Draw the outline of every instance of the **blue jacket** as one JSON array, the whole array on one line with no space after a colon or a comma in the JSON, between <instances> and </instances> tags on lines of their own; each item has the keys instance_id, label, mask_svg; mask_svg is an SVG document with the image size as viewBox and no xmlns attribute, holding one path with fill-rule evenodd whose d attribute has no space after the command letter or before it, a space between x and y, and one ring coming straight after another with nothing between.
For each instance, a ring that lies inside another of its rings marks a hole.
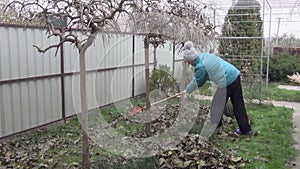
<instances>
[{"instance_id":1,"label":"blue jacket","mask_svg":"<svg viewBox=\"0 0 300 169\"><path fill-rule=\"evenodd\" d=\"M217 86L222 88L227 86L233 83L240 74L240 72L236 67L217 56L213 54L207 53L200 53L195 61L194 66L194 77L192 81L187 85L186 89L187 93L190 93L202 86L207 80L210 80L214 82Z\"/></svg>"}]
</instances>

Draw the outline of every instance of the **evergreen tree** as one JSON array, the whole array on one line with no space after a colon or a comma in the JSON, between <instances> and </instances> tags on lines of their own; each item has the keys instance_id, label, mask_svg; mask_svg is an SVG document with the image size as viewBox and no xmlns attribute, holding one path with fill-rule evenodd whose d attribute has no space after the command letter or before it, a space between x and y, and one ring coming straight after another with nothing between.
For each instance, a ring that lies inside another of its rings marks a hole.
<instances>
[{"instance_id":1,"label":"evergreen tree","mask_svg":"<svg viewBox=\"0 0 300 169\"><path fill-rule=\"evenodd\" d=\"M220 41L219 50L219 54L227 60L236 66L241 72L243 81L247 84L252 84L253 86L252 91L245 94L251 94L247 97L253 97L257 98L258 93L253 91L257 91L259 79L260 69L260 58L261 54L263 33L262 28L262 20L260 14L261 5L255 0L238 0L238 2L230 8L226 17L222 31L222 37ZM254 93L257 96L253 96Z\"/></svg>"}]
</instances>

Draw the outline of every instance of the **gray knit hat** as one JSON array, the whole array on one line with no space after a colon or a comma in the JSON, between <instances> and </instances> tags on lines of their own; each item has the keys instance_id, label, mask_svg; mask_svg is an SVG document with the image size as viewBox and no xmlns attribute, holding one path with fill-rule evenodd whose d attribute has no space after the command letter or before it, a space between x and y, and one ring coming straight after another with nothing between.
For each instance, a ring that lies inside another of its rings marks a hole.
<instances>
[{"instance_id":1,"label":"gray knit hat","mask_svg":"<svg viewBox=\"0 0 300 169\"><path fill-rule=\"evenodd\" d=\"M198 55L196 50L193 46L193 42L190 41L186 41L188 42L185 42L184 46L184 50L183 55L184 61L192 61L196 60L196 59Z\"/></svg>"}]
</instances>

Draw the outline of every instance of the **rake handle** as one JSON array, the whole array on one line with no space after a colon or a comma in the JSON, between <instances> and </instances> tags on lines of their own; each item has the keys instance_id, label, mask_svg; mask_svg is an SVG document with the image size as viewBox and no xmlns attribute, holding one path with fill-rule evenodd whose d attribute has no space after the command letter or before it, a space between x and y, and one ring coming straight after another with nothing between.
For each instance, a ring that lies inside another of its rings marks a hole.
<instances>
[{"instance_id":1,"label":"rake handle","mask_svg":"<svg viewBox=\"0 0 300 169\"><path fill-rule=\"evenodd\" d=\"M182 94L182 92L176 94L163 99L155 102L153 103L150 104L153 105L160 103L169 99L177 96Z\"/></svg>"}]
</instances>

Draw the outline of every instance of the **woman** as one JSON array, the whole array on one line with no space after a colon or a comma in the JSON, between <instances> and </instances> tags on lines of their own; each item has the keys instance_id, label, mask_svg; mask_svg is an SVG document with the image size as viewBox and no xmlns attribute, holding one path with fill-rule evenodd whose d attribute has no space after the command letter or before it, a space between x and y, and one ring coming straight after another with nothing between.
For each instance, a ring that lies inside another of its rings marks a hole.
<instances>
[{"instance_id":1,"label":"woman","mask_svg":"<svg viewBox=\"0 0 300 169\"><path fill-rule=\"evenodd\" d=\"M211 110L211 121L213 125L220 127L224 108L229 97L231 101L233 106L234 115L237 121L239 127L236 131L237 134L242 135L252 135L252 130L249 122L244 103L242 89L240 79L240 71L236 67L217 56L213 54L207 53L197 53L191 41L187 41L184 45L184 49L183 54L184 61L193 66L194 66L194 77L190 83L187 86L184 92L189 93L189 94L200 87L208 80L213 81L217 85L217 89L215 93L212 101Z\"/></svg>"}]
</instances>

